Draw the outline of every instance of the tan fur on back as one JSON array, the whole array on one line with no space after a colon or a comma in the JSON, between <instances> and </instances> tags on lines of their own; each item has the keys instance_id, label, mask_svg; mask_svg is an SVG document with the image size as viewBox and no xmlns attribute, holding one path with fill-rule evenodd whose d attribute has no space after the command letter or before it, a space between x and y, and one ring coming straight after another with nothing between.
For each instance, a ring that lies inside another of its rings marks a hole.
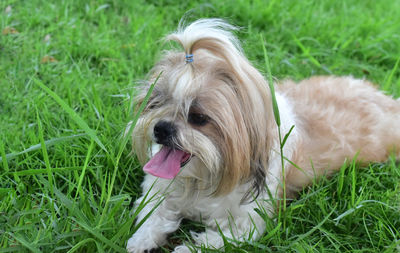
<instances>
[{"instance_id":1,"label":"tan fur on back","mask_svg":"<svg viewBox=\"0 0 400 253\"><path fill-rule=\"evenodd\" d=\"M295 191L308 184L316 176L328 174L340 168L345 159L353 159L358 153L357 160L364 162L373 161L385 161L392 152L400 153L395 148L400 146L400 102L392 99L376 89L372 84L366 81L354 79L350 77L314 77L297 84L291 81L285 81L277 87L280 92L286 96L291 103L297 116L296 122L300 123L297 127L301 132L301 142L294 155L293 162L305 171L303 172L293 167L287 169L287 187Z\"/></svg>"}]
</instances>

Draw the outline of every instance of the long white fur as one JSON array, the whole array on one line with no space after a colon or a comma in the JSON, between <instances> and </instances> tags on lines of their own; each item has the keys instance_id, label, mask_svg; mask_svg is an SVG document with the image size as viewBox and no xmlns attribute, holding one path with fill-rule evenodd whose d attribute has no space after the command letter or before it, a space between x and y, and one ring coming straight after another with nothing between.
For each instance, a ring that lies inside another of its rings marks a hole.
<instances>
[{"instance_id":1,"label":"long white fur","mask_svg":"<svg viewBox=\"0 0 400 253\"><path fill-rule=\"evenodd\" d=\"M206 231L202 233L191 233L197 246L205 245L219 250L223 245L223 241L217 229L217 224L227 238L233 238L237 240L252 239L258 238L265 230L264 220L253 209L262 207L268 213L273 214L273 199L268 201L269 195L266 191L259 195L256 201L240 204L242 197L251 185L247 183L234 189L229 195L215 198L209 196L209 192L200 193L195 199L181 199L185 192L184 183L180 182L177 178L173 181L157 178L147 174L141 188L146 195L150 189L149 198L154 196L154 200L146 205L137 218L140 222L154 207L158 201L162 201L160 205L129 240L127 244L127 250L131 253L141 253L148 249L156 248L163 245L168 234L177 230L182 219L185 218L200 221L207 226ZM278 184L281 183L282 173L279 146L279 142L274 142L273 153L266 183L272 196L277 197ZM277 93L277 100L281 117L282 138L296 122L291 106L285 97ZM284 156L290 159L297 137L297 129L295 128L290 135L284 148ZM174 252L191 252L197 249L190 249L186 244L175 247ZM143 200L143 196L136 201L137 207Z\"/></svg>"}]
</instances>

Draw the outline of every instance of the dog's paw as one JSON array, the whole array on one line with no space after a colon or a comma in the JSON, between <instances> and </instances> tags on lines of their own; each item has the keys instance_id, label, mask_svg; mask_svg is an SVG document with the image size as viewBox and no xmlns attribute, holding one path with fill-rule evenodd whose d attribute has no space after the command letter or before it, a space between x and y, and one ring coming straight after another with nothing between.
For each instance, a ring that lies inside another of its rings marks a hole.
<instances>
[{"instance_id":1,"label":"dog's paw","mask_svg":"<svg viewBox=\"0 0 400 253\"><path fill-rule=\"evenodd\" d=\"M175 247L175 248L173 252L174 253L192 253L193 251L188 248L188 247L184 245L182 245Z\"/></svg>"},{"instance_id":2,"label":"dog's paw","mask_svg":"<svg viewBox=\"0 0 400 253\"><path fill-rule=\"evenodd\" d=\"M219 232L213 230L207 229L205 230L207 231L198 233L193 231L190 232L196 246L203 246L210 247L214 249L218 249L224 246L224 243L222 238Z\"/></svg>"},{"instance_id":3,"label":"dog's paw","mask_svg":"<svg viewBox=\"0 0 400 253\"><path fill-rule=\"evenodd\" d=\"M159 247L151 238L143 238L134 235L128 240L127 245L127 247L126 248L128 253L140 253L151 252L152 249L155 249Z\"/></svg>"}]
</instances>

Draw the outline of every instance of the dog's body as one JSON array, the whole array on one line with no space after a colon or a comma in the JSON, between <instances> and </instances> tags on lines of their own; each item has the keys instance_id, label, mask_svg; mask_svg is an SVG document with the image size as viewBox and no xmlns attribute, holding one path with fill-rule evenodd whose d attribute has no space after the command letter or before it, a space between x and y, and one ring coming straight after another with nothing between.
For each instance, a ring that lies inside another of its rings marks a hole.
<instances>
[{"instance_id":1,"label":"dog's body","mask_svg":"<svg viewBox=\"0 0 400 253\"><path fill-rule=\"evenodd\" d=\"M344 161L355 157L362 162L385 161L391 153L399 154L400 146L400 102L382 94L368 82L347 77L314 77L297 84L287 80L276 86L276 100L279 106L281 138L294 126L283 148L283 155L293 163L284 160L285 167L282 171L279 138L272 107L271 96L268 85L262 76L244 57L236 40L228 30L234 28L219 20L200 20L170 36L169 39L178 41L184 48L186 55L181 52L168 52L154 68L149 79L153 83L161 73L148 106L133 130L133 146L141 161L147 161L149 151L152 158L143 169L151 175L146 175L143 185L143 197L137 200L136 205L151 199L139 213L137 221L146 220L128 242L127 248L129 252L141 252L161 246L166 242L167 235L178 229L182 217L197 220L206 224L206 232L192 234L196 244L219 248L223 246L223 240L218 231L219 227L225 236L239 240L258 238L265 230L264 219L253 209L260 208L272 215L275 200L282 198L284 181L286 196L291 196L318 176L328 174L340 168ZM175 252L190 252L185 244L175 248Z\"/></svg>"}]
</instances>

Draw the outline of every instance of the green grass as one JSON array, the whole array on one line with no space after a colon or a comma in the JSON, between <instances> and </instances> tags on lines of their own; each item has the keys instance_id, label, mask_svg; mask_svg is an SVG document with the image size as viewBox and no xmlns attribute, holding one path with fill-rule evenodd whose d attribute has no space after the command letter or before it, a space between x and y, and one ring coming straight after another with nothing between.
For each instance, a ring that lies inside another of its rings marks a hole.
<instances>
[{"instance_id":1,"label":"green grass","mask_svg":"<svg viewBox=\"0 0 400 253\"><path fill-rule=\"evenodd\" d=\"M187 10L191 10L190 21L202 17L222 17L243 28L238 34L248 57L261 71L266 72L264 53L260 35L265 39L273 77L299 80L317 74L351 75L373 81L388 93L400 97L400 0L304 1L221 1L215 0L198 2L169 0L160 1L128 0L80 1L2 0L0 5L0 157L0 252L124 252L125 243L134 230L132 204L139 195L143 172L134 157L129 155L131 145L122 136L126 124L136 116L131 110L137 81L142 79L157 59L162 49L170 47L159 42L161 37L174 29ZM277 220L266 219L267 233L258 241L226 246L230 252L400 252L400 166L392 160L382 164L375 164L362 168L352 164L346 166L330 180L323 180L303 191ZM171 239L165 250L185 239L189 229L201 229L200 225L188 222Z\"/></svg>"}]
</instances>

